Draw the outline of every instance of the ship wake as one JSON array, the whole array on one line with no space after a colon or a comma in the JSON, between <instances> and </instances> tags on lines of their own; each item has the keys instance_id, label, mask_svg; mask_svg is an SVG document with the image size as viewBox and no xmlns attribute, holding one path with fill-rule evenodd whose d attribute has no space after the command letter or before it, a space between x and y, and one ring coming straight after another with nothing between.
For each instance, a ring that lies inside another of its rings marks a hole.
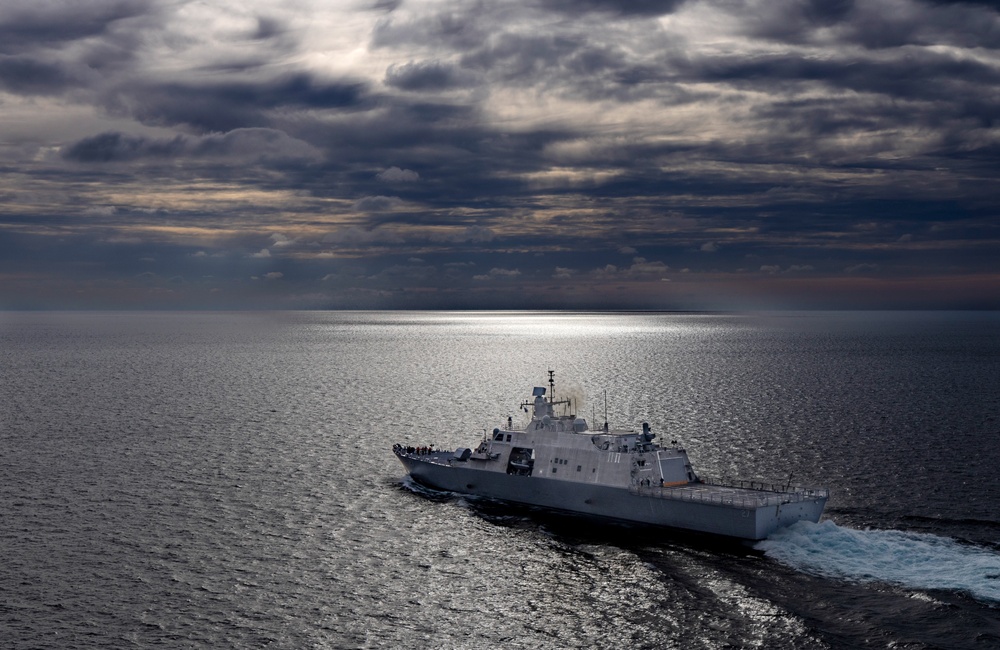
<instances>
[{"instance_id":1,"label":"ship wake","mask_svg":"<svg viewBox=\"0 0 1000 650\"><path fill-rule=\"evenodd\" d=\"M1000 554L981 547L961 543L954 539L930 534L887 530L859 530L839 526L828 520L820 523L802 521L776 532L754 546L769 557L797 570L819 576L863 582L881 582L916 590L933 590L938 589L962 591L979 600L1000 603Z\"/></svg>"}]
</instances>

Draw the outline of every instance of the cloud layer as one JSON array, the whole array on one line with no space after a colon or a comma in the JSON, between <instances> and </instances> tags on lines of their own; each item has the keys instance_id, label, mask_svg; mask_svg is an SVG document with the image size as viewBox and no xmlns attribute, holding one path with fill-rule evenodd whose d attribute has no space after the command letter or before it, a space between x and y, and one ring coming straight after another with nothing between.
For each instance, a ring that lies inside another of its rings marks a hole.
<instances>
[{"instance_id":1,"label":"cloud layer","mask_svg":"<svg viewBox=\"0 0 1000 650\"><path fill-rule=\"evenodd\" d=\"M37 307L514 307L683 309L772 307L1000 307L1000 54L1000 15L993 3L902 0L540 0L481 3L435 0L334 3L249 0L206 3L157 0L12 0L0 6L0 197L0 308Z\"/></svg>"}]
</instances>

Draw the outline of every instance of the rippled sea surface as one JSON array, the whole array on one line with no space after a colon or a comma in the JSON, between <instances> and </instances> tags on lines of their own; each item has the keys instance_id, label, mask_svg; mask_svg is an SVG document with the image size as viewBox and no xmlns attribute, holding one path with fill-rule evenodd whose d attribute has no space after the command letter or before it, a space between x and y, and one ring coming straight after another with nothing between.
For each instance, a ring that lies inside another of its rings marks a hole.
<instances>
[{"instance_id":1,"label":"rippled sea surface","mask_svg":"<svg viewBox=\"0 0 1000 650\"><path fill-rule=\"evenodd\" d=\"M127 647L441 648L1000 648L1000 315L989 313L789 313L772 315L299 312L291 313L0 313L0 645L18 648ZM487 429L523 416L516 406L555 369L558 392L585 400L581 411L593 422L609 421L627 427L648 421L661 437L683 443L699 473L827 485L833 491L824 520L779 532L753 549L647 529L611 526L422 489L410 482L390 451L393 443L473 446Z\"/></svg>"}]
</instances>

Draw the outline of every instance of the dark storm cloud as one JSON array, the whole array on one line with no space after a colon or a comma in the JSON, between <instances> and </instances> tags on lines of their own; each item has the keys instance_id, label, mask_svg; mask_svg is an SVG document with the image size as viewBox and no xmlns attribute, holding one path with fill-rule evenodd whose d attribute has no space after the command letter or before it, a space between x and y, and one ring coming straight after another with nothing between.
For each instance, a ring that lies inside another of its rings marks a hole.
<instances>
[{"instance_id":1,"label":"dark storm cloud","mask_svg":"<svg viewBox=\"0 0 1000 650\"><path fill-rule=\"evenodd\" d=\"M233 130L221 135L194 137L180 135L161 139L131 136L117 132L110 132L82 139L68 147L62 154L64 159L84 163L106 163L182 157L195 158L236 158L246 160L268 161L313 160L319 158L319 152L304 142L295 140L280 131L256 128Z\"/></svg>"},{"instance_id":2,"label":"dark storm cloud","mask_svg":"<svg viewBox=\"0 0 1000 650\"><path fill-rule=\"evenodd\" d=\"M102 134L84 139L74 144L62 154L65 159L80 162L109 162L128 161L143 157L164 157L176 155L185 148L184 139L179 136L171 140L153 141L144 138L130 137L124 134L115 132Z\"/></svg>"},{"instance_id":3,"label":"dark storm cloud","mask_svg":"<svg viewBox=\"0 0 1000 650\"><path fill-rule=\"evenodd\" d=\"M27 57L0 55L0 88L16 94L37 95L58 94L70 87L81 85L81 81L61 63L50 63Z\"/></svg>"},{"instance_id":4,"label":"dark storm cloud","mask_svg":"<svg viewBox=\"0 0 1000 650\"><path fill-rule=\"evenodd\" d=\"M118 112L127 112L143 123L153 125L186 125L205 132L224 132L240 128L268 126L272 124L271 109L286 107L301 109L358 109L366 102L366 83L353 81L331 82L320 80L309 74L301 73L285 77L254 82L181 83L173 82L158 84L141 83L122 87L108 101L109 107Z\"/></svg>"},{"instance_id":5,"label":"dark storm cloud","mask_svg":"<svg viewBox=\"0 0 1000 650\"><path fill-rule=\"evenodd\" d=\"M864 92L875 92L900 97L953 98L956 87L979 84L992 85L1000 81L1000 73L993 67L980 62L932 52L913 52L891 61L850 60L817 61L796 57L779 57L736 63L721 75L711 72L702 76L705 80L721 79L728 73L729 79L763 80L767 78L782 80L822 81L832 85Z\"/></svg>"},{"instance_id":6,"label":"dark storm cloud","mask_svg":"<svg viewBox=\"0 0 1000 650\"><path fill-rule=\"evenodd\" d=\"M623 16L654 17L673 13L688 0L538 0L534 4L550 11L555 11L573 15L578 15L583 12L595 12Z\"/></svg>"},{"instance_id":7,"label":"dark storm cloud","mask_svg":"<svg viewBox=\"0 0 1000 650\"><path fill-rule=\"evenodd\" d=\"M152 13L158 3L139 0L89 0L85 2L74 0L9 0L0 5L0 52L15 52L43 47L55 47L72 41L104 35L112 25L119 21Z\"/></svg>"},{"instance_id":8,"label":"dark storm cloud","mask_svg":"<svg viewBox=\"0 0 1000 650\"><path fill-rule=\"evenodd\" d=\"M754 11L755 7L748 3L736 2L733 11L743 17L746 31L754 36L790 42L804 42L815 36L815 30L840 25L847 21L855 7L855 0L776 0L760 7L763 11Z\"/></svg>"},{"instance_id":9,"label":"dark storm cloud","mask_svg":"<svg viewBox=\"0 0 1000 650\"><path fill-rule=\"evenodd\" d=\"M940 113L921 111L918 118L932 120L938 116L958 111L959 115L982 115L983 111L974 107L996 101L979 95L978 88L1000 84L1000 71L983 63L932 52L916 52L896 59L877 61L862 59L843 59L821 60L786 54L755 57L733 57L684 62L683 77L689 81L722 82L746 89L765 89L772 86L778 93L787 89L786 84L799 82L819 83L840 89L886 96L898 100L917 100L935 102ZM849 110L853 103L841 101L840 105ZM852 105L863 106L864 102L856 100Z\"/></svg>"},{"instance_id":10,"label":"dark storm cloud","mask_svg":"<svg viewBox=\"0 0 1000 650\"><path fill-rule=\"evenodd\" d=\"M826 26L838 23L845 18L854 7L856 0L808 0L801 5L802 16L812 23Z\"/></svg>"},{"instance_id":11,"label":"dark storm cloud","mask_svg":"<svg viewBox=\"0 0 1000 650\"><path fill-rule=\"evenodd\" d=\"M950 45L967 48L983 47L994 48L1000 45L1000 22L996 9L973 5L955 5L948 7L936 7L915 2L912 10L901 15L890 6L873 6L860 2L845 35L847 39L873 49L912 46Z\"/></svg>"},{"instance_id":12,"label":"dark storm cloud","mask_svg":"<svg viewBox=\"0 0 1000 650\"><path fill-rule=\"evenodd\" d=\"M358 196L379 194L385 191L376 175L390 164L415 171L422 180L407 189L408 196L430 202L429 206L449 206L487 195L494 204L502 204L511 193L525 186L514 174L538 169L546 164L537 155L548 145L579 136L577 131L541 128L522 133L507 133L488 124L481 110L474 105L419 102L397 97L390 103L383 99L377 110L350 114L343 123L315 128L294 126L297 137L337 153L330 159L327 173L344 173L336 182L314 190L324 195L331 191L343 192L347 187Z\"/></svg>"},{"instance_id":13,"label":"dark storm cloud","mask_svg":"<svg viewBox=\"0 0 1000 650\"><path fill-rule=\"evenodd\" d=\"M902 3L859 2L848 0L774 0L768 3L756 4L739 2L732 5L721 5L742 18L746 33L752 36L790 43L828 43L831 38L841 43L853 43L872 49L892 48L913 45L951 44L966 47L996 47L1000 42L995 5L984 3L928 3L922 2Z\"/></svg>"}]
</instances>

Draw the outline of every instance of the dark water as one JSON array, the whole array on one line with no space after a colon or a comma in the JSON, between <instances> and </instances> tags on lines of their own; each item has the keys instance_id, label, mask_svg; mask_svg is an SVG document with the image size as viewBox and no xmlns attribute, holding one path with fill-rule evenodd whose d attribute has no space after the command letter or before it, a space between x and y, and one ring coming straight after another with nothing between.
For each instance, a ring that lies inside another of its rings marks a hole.
<instances>
[{"instance_id":1,"label":"dark water","mask_svg":"<svg viewBox=\"0 0 1000 650\"><path fill-rule=\"evenodd\" d=\"M1000 315L979 313L704 315L362 313L261 314L91 313L0 313L0 646L20 648L118 647L443 648L992 648L1000 640ZM611 422L629 426L648 420L662 436L683 442L701 474L786 479L833 489L825 521L785 531L751 550L649 530L609 527L422 490L410 484L390 452L393 442L468 447L515 409L549 367L557 371L557 390L587 398L584 414L602 421L606 389Z\"/></svg>"}]
</instances>

